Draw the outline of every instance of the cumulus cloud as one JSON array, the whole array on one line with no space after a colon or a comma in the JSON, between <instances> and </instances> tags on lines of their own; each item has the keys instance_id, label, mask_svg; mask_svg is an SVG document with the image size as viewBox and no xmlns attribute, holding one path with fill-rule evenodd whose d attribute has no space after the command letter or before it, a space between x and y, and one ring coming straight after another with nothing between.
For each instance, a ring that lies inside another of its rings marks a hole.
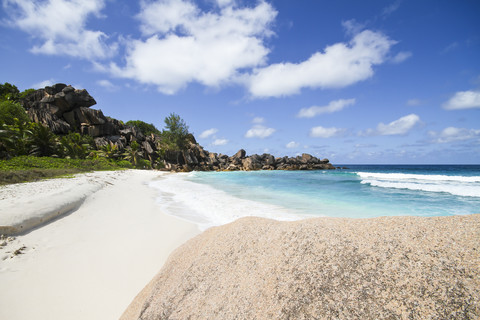
<instances>
[{"instance_id":1,"label":"cumulus cloud","mask_svg":"<svg viewBox=\"0 0 480 320\"><path fill-rule=\"evenodd\" d=\"M369 78L373 76L373 66L381 64L386 60L389 50L396 42L379 32L364 30L354 36L350 43L337 43L326 47L323 52L317 52L305 61L298 63L279 63L255 69L248 84L248 89L253 97L275 97L286 96L300 93L302 88L341 88Z\"/></svg>"},{"instance_id":2,"label":"cumulus cloud","mask_svg":"<svg viewBox=\"0 0 480 320\"><path fill-rule=\"evenodd\" d=\"M286 148L291 148L289 149L296 148L297 148L301 145L298 142L292 141L286 144Z\"/></svg>"},{"instance_id":3,"label":"cumulus cloud","mask_svg":"<svg viewBox=\"0 0 480 320\"><path fill-rule=\"evenodd\" d=\"M340 111L346 107L355 104L355 99L338 99L340 100L331 101L328 105L324 106L314 106L307 108L302 108L297 115L297 117L304 118L311 118L323 114L328 113L332 113Z\"/></svg>"},{"instance_id":4,"label":"cumulus cloud","mask_svg":"<svg viewBox=\"0 0 480 320\"><path fill-rule=\"evenodd\" d=\"M204 139L209 137L213 135L218 132L218 129L214 128L213 128L206 130L202 132L199 136L199 138L200 138Z\"/></svg>"},{"instance_id":5,"label":"cumulus cloud","mask_svg":"<svg viewBox=\"0 0 480 320\"><path fill-rule=\"evenodd\" d=\"M246 138L266 138L272 135L276 130L273 128L269 128L263 125L261 125L257 124L247 131L245 135Z\"/></svg>"},{"instance_id":6,"label":"cumulus cloud","mask_svg":"<svg viewBox=\"0 0 480 320\"><path fill-rule=\"evenodd\" d=\"M420 123L420 119L418 115L414 114L410 114L400 118L387 124L379 123L376 130L371 129L367 129L365 132L361 132L360 135L405 135L419 123Z\"/></svg>"},{"instance_id":7,"label":"cumulus cloud","mask_svg":"<svg viewBox=\"0 0 480 320\"><path fill-rule=\"evenodd\" d=\"M337 128L333 127L327 128L321 126L317 126L310 129L310 137L329 138L334 137L341 136L345 134L346 130L342 128Z\"/></svg>"},{"instance_id":8,"label":"cumulus cloud","mask_svg":"<svg viewBox=\"0 0 480 320\"><path fill-rule=\"evenodd\" d=\"M465 109L480 108L480 91L461 91L454 94L447 102L443 104L443 108L447 110L456 110Z\"/></svg>"},{"instance_id":9,"label":"cumulus cloud","mask_svg":"<svg viewBox=\"0 0 480 320\"><path fill-rule=\"evenodd\" d=\"M391 60L392 63L400 63L406 60L412 56L412 53L410 52L400 52L394 56Z\"/></svg>"},{"instance_id":10,"label":"cumulus cloud","mask_svg":"<svg viewBox=\"0 0 480 320\"><path fill-rule=\"evenodd\" d=\"M115 43L109 45L106 42L108 38L106 34L100 31L86 29L87 20L92 16L100 17L99 12L105 7L105 0L49 0L43 1L3 0L4 10L9 16L8 24L30 34L34 38L40 40L41 44L32 46L31 52L35 53L53 55L65 55L92 60L110 57L116 52L117 47Z\"/></svg>"},{"instance_id":11,"label":"cumulus cloud","mask_svg":"<svg viewBox=\"0 0 480 320\"><path fill-rule=\"evenodd\" d=\"M224 139L215 139L212 143L213 146L219 146L226 145L229 141L230 140Z\"/></svg>"},{"instance_id":12,"label":"cumulus cloud","mask_svg":"<svg viewBox=\"0 0 480 320\"><path fill-rule=\"evenodd\" d=\"M430 132L430 135L435 138L433 142L440 143L447 143L457 141L461 141L468 140L476 138L480 138L480 130L470 129L452 127L448 127L438 133L436 132Z\"/></svg>"},{"instance_id":13,"label":"cumulus cloud","mask_svg":"<svg viewBox=\"0 0 480 320\"><path fill-rule=\"evenodd\" d=\"M110 64L110 71L116 76L134 79L142 83L156 85L161 93L174 94L191 82L196 82L206 86L217 87L224 83L236 81L241 69L254 67L264 64L269 50L262 41L274 33L269 28L277 13L270 4L261 1L254 7L238 8L233 1L218 1L219 8L215 11L204 12L192 2L183 0L161 0L159 1L141 1L141 13L137 16L141 23L141 30L147 40L134 40L128 45L125 66L121 67L115 64Z\"/></svg>"}]
</instances>

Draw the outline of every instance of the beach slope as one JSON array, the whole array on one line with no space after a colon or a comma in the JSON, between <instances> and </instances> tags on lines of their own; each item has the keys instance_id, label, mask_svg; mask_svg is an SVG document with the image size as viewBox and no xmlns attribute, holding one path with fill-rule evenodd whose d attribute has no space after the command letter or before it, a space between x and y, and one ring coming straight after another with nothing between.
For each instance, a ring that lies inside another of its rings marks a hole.
<instances>
[{"instance_id":1,"label":"beach slope","mask_svg":"<svg viewBox=\"0 0 480 320\"><path fill-rule=\"evenodd\" d=\"M153 171L130 170L111 172L97 172L80 175L72 179L58 179L6 187L0 190L3 201L13 203L9 207L18 209L10 212L21 212L23 208L35 208L36 203L43 208L43 213L48 213L57 208L65 208L64 203L76 202L72 210L47 224L32 224L37 227L27 233L1 241L0 252L0 319L113 319L118 319L137 294L158 271L174 249L200 231L194 224L163 214L156 203L157 191L147 185L154 179L161 179L163 173ZM7 221L26 221L16 218L15 214L10 214ZM67 191L62 199L62 189ZM24 212L24 217L32 216ZM27 228L33 226L22 224Z\"/></svg>"},{"instance_id":2,"label":"beach slope","mask_svg":"<svg viewBox=\"0 0 480 320\"><path fill-rule=\"evenodd\" d=\"M292 222L281 222L259 218L243 218L227 225L210 229L179 247L171 256L162 269L127 311L121 320L138 319L369 319L478 319L480 315L480 215L426 218L418 217L385 217L370 219L319 218Z\"/></svg>"}]
</instances>

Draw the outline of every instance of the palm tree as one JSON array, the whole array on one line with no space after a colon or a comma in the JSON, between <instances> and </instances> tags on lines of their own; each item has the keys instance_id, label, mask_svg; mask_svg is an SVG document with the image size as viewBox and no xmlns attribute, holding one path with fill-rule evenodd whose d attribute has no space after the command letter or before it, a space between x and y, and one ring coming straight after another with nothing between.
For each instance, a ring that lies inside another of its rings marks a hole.
<instances>
[{"instance_id":1,"label":"palm tree","mask_svg":"<svg viewBox=\"0 0 480 320\"><path fill-rule=\"evenodd\" d=\"M70 133L60 139L61 151L63 157L77 159L85 159L92 149L91 136L83 136L78 133Z\"/></svg>"},{"instance_id":2,"label":"palm tree","mask_svg":"<svg viewBox=\"0 0 480 320\"><path fill-rule=\"evenodd\" d=\"M11 157L20 155L24 155L28 154L30 143L31 145L32 128L32 124L23 122L15 118L13 119L14 123L12 124L2 124L0 132L0 149L5 156L3 157Z\"/></svg>"},{"instance_id":3,"label":"palm tree","mask_svg":"<svg viewBox=\"0 0 480 320\"><path fill-rule=\"evenodd\" d=\"M112 159L114 160L118 159L121 155L118 146L110 141L109 144L102 146L96 153L97 156L104 157L108 159Z\"/></svg>"},{"instance_id":4,"label":"palm tree","mask_svg":"<svg viewBox=\"0 0 480 320\"><path fill-rule=\"evenodd\" d=\"M135 141L133 141L130 146L126 148L126 152L123 153L123 159L131 162L134 167L138 167L138 166L140 162L143 158L143 154L138 143Z\"/></svg>"},{"instance_id":5,"label":"palm tree","mask_svg":"<svg viewBox=\"0 0 480 320\"><path fill-rule=\"evenodd\" d=\"M47 127L36 123L32 123L32 128L30 152L32 155L39 156L51 156L55 154L57 150L58 143L58 139L56 135Z\"/></svg>"}]
</instances>

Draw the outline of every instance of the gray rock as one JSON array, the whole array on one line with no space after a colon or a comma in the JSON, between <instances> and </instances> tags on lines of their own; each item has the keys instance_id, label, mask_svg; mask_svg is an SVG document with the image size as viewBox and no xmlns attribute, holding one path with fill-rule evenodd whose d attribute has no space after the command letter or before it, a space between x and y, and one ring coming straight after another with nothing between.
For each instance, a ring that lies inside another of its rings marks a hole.
<instances>
[{"instance_id":1,"label":"gray rock","mask_svg":"<svg viewBox=\"0 0 480 320\"><path fill-rule=\"evenodd\" d=\"M244 159L246 155L246 151L243 149L241 149L232 157L240 159Z\"/></svg>"}]
</instances>

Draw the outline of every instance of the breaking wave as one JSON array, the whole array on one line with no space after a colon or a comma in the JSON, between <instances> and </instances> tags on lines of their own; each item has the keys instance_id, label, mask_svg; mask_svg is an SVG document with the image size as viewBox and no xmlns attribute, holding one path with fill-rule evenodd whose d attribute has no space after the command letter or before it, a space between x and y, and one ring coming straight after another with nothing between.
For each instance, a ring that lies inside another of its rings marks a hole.
<instances>
[{"instance_id":1,"label":"breaking wave","mask_svg":"<svg viewBox=\"0 0 480 320\"><path fill-rule=\"evenodd\" d=\"M405 189L429 192L443 192L459 196L476 197L480 197L480 176L460 176L438 175L413 174L393 173L381 173L357 172L356 174L362 179L361 183L370 185L374 187L401 189Z\"/></svg>"}]
</instances>

